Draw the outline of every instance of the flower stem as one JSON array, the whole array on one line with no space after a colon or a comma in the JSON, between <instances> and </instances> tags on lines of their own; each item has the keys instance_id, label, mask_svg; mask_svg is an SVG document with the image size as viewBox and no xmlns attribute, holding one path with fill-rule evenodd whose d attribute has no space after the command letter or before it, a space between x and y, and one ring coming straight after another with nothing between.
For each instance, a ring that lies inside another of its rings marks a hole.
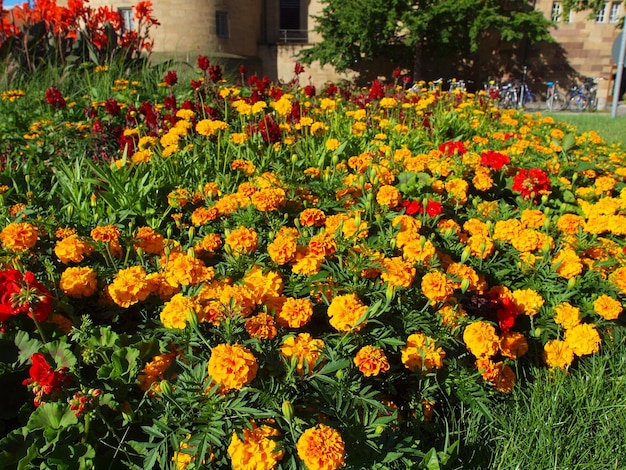
<instances>
[{"instance_id":1,"label":"flower stem","mask_svg":"<svg viewBox=\"0 0 626 470\"><path fill-rule=\"evenodd\" d=\"M43 342L47 344L47 340L42 328L41 324L37 318L34 312L31 311L29 316L31 317Z\"/></svg>"}]
</instances>

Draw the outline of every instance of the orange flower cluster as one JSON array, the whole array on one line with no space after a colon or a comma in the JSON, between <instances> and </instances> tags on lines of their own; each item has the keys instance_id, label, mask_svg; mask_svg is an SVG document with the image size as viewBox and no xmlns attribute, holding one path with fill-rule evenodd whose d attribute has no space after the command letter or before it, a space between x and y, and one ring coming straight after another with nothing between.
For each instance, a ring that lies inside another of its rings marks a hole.
<instances>
[{"instance_id":1,"label":"orange flower cluster","mask_svg":"<svg viewBox=\"0 0 626 470\"><path fill-rule=\"evenodd\" d=\"M248 349L238 344L233 345L221 344L214 347L211 352L211 356L208 363L208 373L214 382L218 384L222 392L227 392L240 389L254 380L258 370L258 365L255 357Z\"/></svg>"}]
</instances>

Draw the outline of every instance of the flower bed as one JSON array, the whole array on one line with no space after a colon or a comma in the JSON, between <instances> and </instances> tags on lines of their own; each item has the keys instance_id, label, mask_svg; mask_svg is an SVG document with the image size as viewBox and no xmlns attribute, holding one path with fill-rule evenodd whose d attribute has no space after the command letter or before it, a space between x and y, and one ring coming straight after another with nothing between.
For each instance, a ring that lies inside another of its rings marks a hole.
<instances>
[{"instance_id":1,"label":"flower bed","mask_svg":"<svg viewBox=\"0 0 626 470\"><path fill-rule=\"evenodd\" d=\"M12 409L3 410L7 428L0 463L40 465L157 467L276 468L402 468L422 462L453 463L456 446L444 448L444 435L428 433L463 404L482 410L518 385L528 368L545 367L566 372L580 357L596 353L620 323L626 280L624 263L626 191L623 147L605 145L596 133L578 134L548 117L495 109L486 95L419 91L374 82L368 90L329 85L323 90L298 86L299 65L293 82L280 86L254 76L235 86L223 81L219 67L200 56L196 76L184 85L172 69L151 96L139 81L115 80L102 69L90 71L109 85L99 100L49 87L44 97L7 90L0 106L8 118L2 145L0 310L3 384L12 390Z\"/></svg>"}]
</instances>

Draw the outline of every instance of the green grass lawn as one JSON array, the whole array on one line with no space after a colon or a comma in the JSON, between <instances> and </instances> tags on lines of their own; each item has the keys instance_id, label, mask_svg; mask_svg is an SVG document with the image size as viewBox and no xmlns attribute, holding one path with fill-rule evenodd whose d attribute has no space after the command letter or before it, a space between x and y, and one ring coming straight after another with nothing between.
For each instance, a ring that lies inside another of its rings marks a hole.
<instances>
[{"instance_id":1,"label":"green grass lawn","mask_svg":"<svg viewBox=\"0 0 626 470\"><path fill-rule=\"evenodd\" d=\"M609 144L618 143L626 143L626 116L611 117L611 113L551 113L550 115L558 122L565 122L576 127L579 132L584 132L594 130Z\"/></svg>"}]
</instances>

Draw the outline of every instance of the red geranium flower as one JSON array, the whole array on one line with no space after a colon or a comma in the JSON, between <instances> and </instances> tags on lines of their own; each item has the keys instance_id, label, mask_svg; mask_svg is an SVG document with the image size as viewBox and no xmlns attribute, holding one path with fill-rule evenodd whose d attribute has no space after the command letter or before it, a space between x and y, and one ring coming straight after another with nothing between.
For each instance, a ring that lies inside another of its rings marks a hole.
<instances>
[{"instance_id":1,"label":"red geranium flower","mask_svg":"<svg viewBox=\"0 0 626 470\"><path fill-rule=\"evenodd\" d=\"M526 199L535 198L544 193L551 192L551 187L549 177L544 171L538 168L532 168L528 170L524 169L520 169L513 179L512 190L520 193L522 197Z\"/></svg>"},{"instance_id":2,"label":"red geranium flower","mask_svg":"<svg viewBox=\"0 0 626 470\"><path fill-rule=\"evenodd\" d=\"M505 165L510 164L510 159L507 155L491 150L487 150L481 154L481 164L491 168L495 170L499 170Z\"/></svg>"},{"instance_id":3,"label":"red geranium flower","mask_svg":"<svg viewBox=\"0 0 626 470\"><path fill-rule=\"evenodd\" d=\"M31 357L31 366L29 370L29 378L24 380L22 383L32 389L35 396L34 403L36 407L43 402L44 394L49 396L61 391L63 387L67 385L70 379L67 367L63 367L58 370L54 370L48 362L43 354L39 353L34 353Z\"/></svg>"},{"instance_id":4,"label":"red geranium flower","mask_svg":"<svg viewBox=\"0 0 626 470\"><path fill-rule=\"evenodd\" d=\"M449 141L439 145L438 149L446 156L462 155L466 153L467 151L463 142L459 141Z\"/></svg>"},{"instance_id":5,"label":"red geranium flower","mask_svg":"<svg viewBox=\"0 0 626 470\"><path fill-rule=\"evenodd\" d=\"M32 272L27 272L23 274L19 270L10 269L0 271L0 322L6 321L13 316L25 313L32 317L34 315L38 321L45 321L48 317L52 310L52 294L37 280Z\"/></svg>"}]
</instances>

